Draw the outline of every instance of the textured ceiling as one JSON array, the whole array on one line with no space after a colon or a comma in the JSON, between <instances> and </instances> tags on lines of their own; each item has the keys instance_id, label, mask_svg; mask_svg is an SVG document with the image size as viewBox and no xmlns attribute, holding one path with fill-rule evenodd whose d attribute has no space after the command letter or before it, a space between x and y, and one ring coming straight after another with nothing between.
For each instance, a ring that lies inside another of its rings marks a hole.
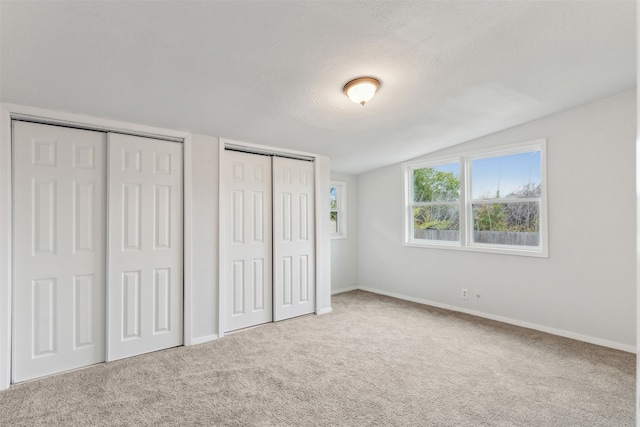
<instances>
[{"instance_id":1,"label":"textured ceiling","mask_svg":"<svg viewBox=\"0 0 640 427\"><path fill-rule=\"evenodd\" d=\"M636 60L635 1L404 1L333 2L325 1L147 2L66 2L0 2L0 97L2 101L146 124L329 155L333 170L356 174L479 137L561 110L635 87ZM352 103L340 92L345 82L360 75L375 75L383 84L377 96L365 107Z\"/></svg>"}]
</instances>

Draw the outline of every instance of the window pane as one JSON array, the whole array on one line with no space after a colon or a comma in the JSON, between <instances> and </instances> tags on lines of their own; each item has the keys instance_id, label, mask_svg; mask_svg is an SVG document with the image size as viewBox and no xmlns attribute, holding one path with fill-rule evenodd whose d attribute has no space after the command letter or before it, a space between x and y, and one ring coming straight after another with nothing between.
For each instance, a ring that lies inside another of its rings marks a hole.
<instances>
[{"instance_id":1,"label":"window pane","mask_svg":"<svg viewBox=\"0 0 640 427\"><path fill-rule=\"evenodd\" d=\"M333 209L337 209L337 188L335 187L331 187L330 190L330 208Z\"/></svg>"},{"instance_id":2,"label":"window pane","mask_svg":"<svg viewBox=\"0 0 640 427\"><path fill-rule=\"evenodd\" d=\"M473 160L472 165L472 199L511 198L534 197L541 197L541 151L523 153Z\"/></svg>"},{"instance_id":3,"label":"window pane","mask_svg":"<svg viewBox=\"0 0 640 427\"><path fill-rule=\"evenodd\" d=\"M459 178L460 170L459 163L453 163L451 164L441 165L433 167L417 169L413 170L413 202L454 201L459 199L460 193L460 182Z\"/></svg>"},{"instance_id":4,"label":"window pane","mask_svg":"<svg viewBox=\"0 0 640 427\"><path fill-rule=\"evenodd\" d=\"M474 225L473 236L473 242L478 243L521 246L539 246L539 202L528 202L524 201L513 203L484 203L472 205Z\"/></svg>"},{"instance_id":5,"label":"window pane","mask_svg":"<svg viewBox=\"0 0 640 427\"><path fill-rule=\"evenodd\" d=\"M330 215L331 233L334 234L338 233L338 212L331 212Z\"/></svg>"},{"instance_id":6,"label":"window pane","mask_svg":"<svg viewBox=\"0 0 640 427\"><path fill-rule=\"evenodd\" d=\"M414 238L419 239L448 241L459 241L459 205L432 205L428 206L413 207L414 231Z\"/></svg>"}]
</instances>

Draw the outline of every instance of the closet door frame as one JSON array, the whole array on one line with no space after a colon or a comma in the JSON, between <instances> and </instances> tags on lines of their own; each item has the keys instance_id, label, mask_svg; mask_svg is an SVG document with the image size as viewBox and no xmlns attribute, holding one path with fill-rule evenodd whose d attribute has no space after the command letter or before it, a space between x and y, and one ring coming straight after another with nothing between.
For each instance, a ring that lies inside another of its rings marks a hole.
<instances>
[{"instance_id":1,"label":"closet door frame","mask_svg":"<svg viewBox=\"0 0 640 427\"><path fill-rule=\"evenodd\" d=\"M314 162L315 235L315 315L331 313L330 266L330 244L329 201L328 192L330 184L329 158L312 153L277 148L227 139L220 138L219 149L219 182L222 184L225 171L225 152L227 147L237 149L251 153L261 153L308 160ZM219 240L219 258L218 263L219 269L218 304L218 337L222 338L225 334L225 313L228 308L225 305L226 298L224 285L226 278L226 273L224 267L226 262L223 241L226 232L228 217L228 201L224 198L224 191L219 191L219 228L218 232Z\"/></svg>"},{"instance_id":2,"label":"closet door frame","mask_svg":"<svg viewBox=\"0 0 640 427\"><path fill-rule=\"evenodd\" d=\"M133 124L114 120L102 119L81 115L1 102L0 107L0 390L8 389L11 383L12 352L13 296L12 292L13 282L13 248L12 234L13 226L12 209L13 189L12 140L12 120L21 120L107 132L115 132L175 141L183 143L183 278L183 345L192 345L191 331L192 327L191 305L192 279L192 169L191 161L192 137L190 133L156 127Z\"/></svg>"}]
</instances>

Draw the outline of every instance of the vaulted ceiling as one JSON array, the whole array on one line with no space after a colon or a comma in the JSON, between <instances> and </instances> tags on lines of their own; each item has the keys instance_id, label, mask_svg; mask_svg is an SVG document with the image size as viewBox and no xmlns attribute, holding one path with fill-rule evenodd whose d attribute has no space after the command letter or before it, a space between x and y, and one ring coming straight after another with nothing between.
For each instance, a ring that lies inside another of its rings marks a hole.
<instances>
[{"instance_id":1,"label":"vaulted ceiling","mask_svg":"<svg viewBox=\"0 0 640 427\"><path fill-rule=\"evenodd\" d=\"M0 5L0 101L15 103L132 122L329 155L335 171L356 174L459 143L635 87L636 83L636 6L634 1L279 1L253 1L76 2L4 1ZM383 82L380 92L365 108L353 103L342 94L342 87L350 78L370 74Z\"/></svg>"}]
</instances>

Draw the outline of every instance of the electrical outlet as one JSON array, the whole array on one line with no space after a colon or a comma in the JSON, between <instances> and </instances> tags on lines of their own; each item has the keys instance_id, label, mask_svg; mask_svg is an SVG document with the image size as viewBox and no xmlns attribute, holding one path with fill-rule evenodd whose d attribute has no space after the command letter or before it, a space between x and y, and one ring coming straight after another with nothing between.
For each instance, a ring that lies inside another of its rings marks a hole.
<instances>
[{"instance_id":1,"label":"electrical outlet","mask_svg":"<svg viewBox=\"0 0 640 427\"><path fill-rule=\"evenodd\" d=\"M466 289L462 289L461 292L461 297L464 299L468 299L468 290Z\"/></svg>"}]
</instances>

